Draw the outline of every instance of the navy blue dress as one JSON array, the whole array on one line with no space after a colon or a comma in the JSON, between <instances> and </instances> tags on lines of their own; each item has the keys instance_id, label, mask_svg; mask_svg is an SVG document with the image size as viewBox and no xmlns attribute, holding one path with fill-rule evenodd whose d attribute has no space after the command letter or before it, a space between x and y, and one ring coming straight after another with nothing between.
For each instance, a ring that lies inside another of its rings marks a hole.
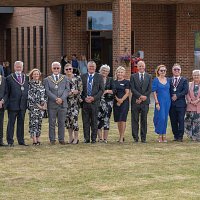
<instances>
[{"instance_id":1,"label":"navy blue dress","mask_svg":"<svg viewBox=\"0 0 200 200\"><path fill-rule=\"evenodd\" d=\"M160 83L159 79L157 78L156 77L153 81L152 86L152 91L157 93L157 96L160 107L160 110L158 111L155 106L154 114L154 118L153 120L155 128L155 132L158 134L166 134L167 125L169 112L170 107L171 103L170 92L170 81L171 80L167 79L167 83L165 84Z\"/></svg>"},{"instance_id":2,"label":"navy blue dress","mask_svg":"<svg viewBox=\"0 0 200 200\"><path fill-rule=\"evenodd\" d=\"M122 122L120 121L126 122L129 109L129 98L128 98L119 106L118 107L117 102L118 101L114 100L113 110L114 116L114 121L117 122ZM115 91L115 95L119 98L121 98L125 95L125 91L126 89L130 89L130 84L129 80L124 80L120 81L116 80L114 81Z\"/></svg>"}]
</instances>

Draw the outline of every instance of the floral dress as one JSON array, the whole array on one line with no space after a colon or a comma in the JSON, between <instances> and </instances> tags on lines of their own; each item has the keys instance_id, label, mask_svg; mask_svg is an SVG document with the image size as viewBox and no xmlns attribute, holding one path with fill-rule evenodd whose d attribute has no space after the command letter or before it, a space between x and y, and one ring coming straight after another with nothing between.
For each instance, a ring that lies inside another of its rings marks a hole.
<instances>
[{"instance_id":1,"label":"floral dress","mask_svg":"<svg viewBox=\"0 0 200 200\"><path fill-rule=\"evenodd\" d=\"M47 103L47 97L45 93L45 89L43 83L42 85L41 81L37 82L35 81L31 81L29 82L28 97L28 101L29 119L29 132L31 137L35 137L33 136L39 137L41 133L41 131L42 119L44 114L44 110L39 109L38 105L42 105Z\"/></svg>"},{"instance_id":2,"label":"floral dress","mask_svg":"<svg viewBox=\"0 0 200 200\"><path fill-rule=\"evenodd\" d=\"M78 90L79 92L79 94L75 95L72 94L67 97L68 107L66 117L65 125L67 129L72 129L74 131L79 131L78 120L79 111L81 99L80 95L82 91L82 81L80 77L81 76L74 75L72 79L67 79L69 80L70 90L70 91L74 90Z\"/></svg>"}]
</instances>

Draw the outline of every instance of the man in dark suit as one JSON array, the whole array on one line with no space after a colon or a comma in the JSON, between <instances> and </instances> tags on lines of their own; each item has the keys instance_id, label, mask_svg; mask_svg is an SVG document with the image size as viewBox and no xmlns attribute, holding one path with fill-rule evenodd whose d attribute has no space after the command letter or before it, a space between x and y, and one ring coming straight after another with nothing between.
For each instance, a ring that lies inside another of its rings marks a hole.
<instances>
[{"instance_id":1,"label":"man in dark suit","mask_svg":"<svg viewBox=\"0 0 200 200\"><path fill-rule=\"evenodd\" d=\"M5 146L3 142L3 131L4 115L4 111L6 106L7 98L7 86L5 76L4 78L1 74L0 77L0 146Z\"/></svg>"},{"instance_id":2,"label":"man in dark suit","mask_svg":"<svg viewBox=\"0 0 200 200\"><path fill-rule=\"evenodd\" d=\"M140 116L140 128L141 142L145 143L146 141L147 127L147 116L149 108L150 101L151 87L152 84L151 75L145 72L145 65L144 61L139 61L137 65L138 71L138 73L132 74L130 80L131 89L132 93L131 107L132 119L132 135L135 142L138 142L139 138L138 134L139 126L139 114Z\"/></svg>"},{"instance_id":3,"label":"man in dark suit","mask_svg":"<svg viewBox=\"0 0 200 200\"><path fill-rule=\"evenodd\" d=\"M15 72L8 76L6 80L8 89L8 103L7 107L8 111L8 115L7 136L7 141L9 146L14 146L14 139L13 141L14 130L16 118L17 118L17 136L18 144L21 145L28 146L25 144L24 137L24 124L25 114L27 106L28 90L28 77L22 72L23 70L23 62L17 60L14 64L14 70Z\"/></svg>"},{"instance_id":4,"label":"man in dark suit","mask_svg":"<svg viewBox=\"0 0 200 200\"><path fill-rule=\"evenodd\" d=\"M96 64L94 61L90 61L89 63L88 61L88 73L84 74L81 76L83 85L82 97L83 101L82 116L83 123L83 127L85 143L90 143L90 126L91 128L91 143L96 143L97 132L98 128L97 124L98 118L98 110L100 102L100 98L103 94L104 90L104 84L103 79L101 75L97 73L95 73L96 68Z\"/></svg>"},{"instance_id":5,"label":"man in dark suit","mask_svg":"<svg viewBox=\"0 0 200 200\"><path fill-rule=\"evenodd\" d=\"M186 108L186 104L185 95L187 95L188 91L188 82L186 78L182 77L181 76L181 66L178 64L174 64L173 68L172 69L173 76L170 81L170 87L171 103L170 112L169 112L172 130L172 131L174 135L174 141L182 142L184 133L184 120Z\"/></svg>"}]
</instances>

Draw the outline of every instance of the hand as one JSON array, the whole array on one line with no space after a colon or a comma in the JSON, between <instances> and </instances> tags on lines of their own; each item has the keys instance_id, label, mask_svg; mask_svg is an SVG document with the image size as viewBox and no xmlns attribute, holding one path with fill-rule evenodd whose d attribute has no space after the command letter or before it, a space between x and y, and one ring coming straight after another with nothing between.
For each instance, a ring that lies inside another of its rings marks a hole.
<instances>
[{"instance_id":1,"label":"hand","mask_svg":"<svg viewBox=\"0 0 200 200\"><path fill-rule=\"evenodd\" d=\"M139 104L143 101L141 99L136 99L136 104Z\"/></svg>"},{"instance_id":2,"label":"hand","mask_svg":"<svg viewBox=\"0 0 200 200\"><path fill-rule=\"evenodd\" d=\"M105 90L103 94L104 95L108 93L108 90Z\"/></svg>"},{"instance_id":3,"label":"hand","mask_svg":"<svg viewBox=\"0 0 200 200\"><path fill-rule=\"evenodd\" d=\"M56 101L57 104L60 105L64 102L63 101L61 98L57 98Z\"/></svg>"},{"instance_id":4,"label":"hand","mask_svg":"<svg viewBox=\"0 0 200 200\"><path fill-rule=\"evenodd\" d=\"M72 94L76 95L80 92L78 90L71 90Z\"/></svg>"},{"instance_id":5,"label":"hand","mask_svg":"<svg viewBox=\"0 0 200 200\"><path fill-rule=\"evenodd\" d=\"M196 106L199 102L199 100L193 100L195 101L191 101L191 105L192 104Z\"/></svg>"},{"instance_id":6,"label":"hand","mask_svg":"<svg viewBox=\"0 0 200 200\"><path fill-rule=\"evenodd\" d=\"M147 96L142 96L144 95L140 96L139 100L140 98L143 102L144 101L147 99Z\"/></svg>"},{"instance_id":7,"label":"hand","mask_svg":"<svg viewBox=\"0 0 200 200\"><path fill-rule=\"evenodd\" d=\"M158 104L156 104L156 108L159 112L160 109L160 105Z\"/></svg>"},{"instance_id":8,"label":"hand","mask_svg":"<svg viewBox=\"0 0 200 200\"><path fill-rule=\"evenodd\" d=\"M117 104L117 106L120 106L121 105L118 101Z\"/></svg>"},{"instance_id":9,"label":"hand","mask_svg":"<svg viewBox=\"0 0 200 200\"><path fill-rule=\"evenodd\" d=\"M85 101L88 103L92 103L94 101L94 97L90 96L89 95L86 99L85 97Z\"/></svg>"},{"instance_id":10,"label":"hand","mask_svg":"<svg viewBox=\"0 0 200 200\"><path fill-rule=\"evenodd\" d=\"M3 101L0 101L0 109L3 108Z\"/></svg>"},{"instance_id":11,"label":"hand","mask_svg":"<svg viewBox=\"0 0 200 200\"><path fill-rule=\"evenodd\" d=\"M173 94L172 99L174 101L178 100L177 99L177 98L176 94Z\"/></svg>"}]
</instances>

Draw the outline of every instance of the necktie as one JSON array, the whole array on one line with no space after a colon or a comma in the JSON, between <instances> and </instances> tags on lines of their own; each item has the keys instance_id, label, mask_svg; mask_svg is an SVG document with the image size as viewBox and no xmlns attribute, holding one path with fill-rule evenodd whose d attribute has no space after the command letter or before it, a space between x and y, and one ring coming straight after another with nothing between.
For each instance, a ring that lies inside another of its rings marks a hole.
<instances>
[{"instance_id":1,"label":"necktie","mask_svg":"<svg viewBox=\"0 0 200 200\"><path fill-rule=\"evenodd\" d=\"M89 78L87 86L87 95L90 96L91 96L92 90L92 80L93 78L91 74L89 77Z\"/></svg>"},{"instance_id":2,"label":"necktie","mask_svg":"<svg viewBox=\"0 0 200 200\"><path fill-rule=\"evenodd\" d=\"M178 78L175 78L174 87L177 87L178 82Z\"/></svg>"},{"instance_id":3,"label":"necktie","mask_svg":"<svg viewBox=\"0 0 200 200\"><path fill-rule=\"evenodd\" d=\"M58 80L58 75L55 76L56 80L57 82Z\"/></svg>"},{"instance_id":4,"label":"necktie","mask_svg":"<svg viewBox=\"0 0 200 200\"><path fill-rule=\"evenodd\" d=\"M19 83L22 83L21 76L19 73L17 77Z\"/></svg>"},{"instance_id":5,"label":"necktie","mask_svg":"<svg viewBox=\"0 0 200 200\"><path fill-rule=\"evenodd\" d=\"M143 84L144 78L144 76L142 72L140 79L142 85Z\"/></svg>"}]
</instances>

